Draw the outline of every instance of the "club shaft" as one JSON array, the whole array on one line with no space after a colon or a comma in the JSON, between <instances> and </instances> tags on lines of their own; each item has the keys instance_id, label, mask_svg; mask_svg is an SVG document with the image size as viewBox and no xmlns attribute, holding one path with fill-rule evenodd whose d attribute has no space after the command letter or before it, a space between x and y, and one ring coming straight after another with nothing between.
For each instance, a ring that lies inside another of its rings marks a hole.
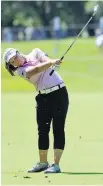
<instances>
[{"instance_id":1,"label":"club shaft","mask_svg":"<svg viewBox=\"0 0 103 186\"><path fill-rule=\"evenodd\" d=\"M66 51L63 56L66 56L64 55L68 52L75 42L79 37L86 27L89 23L93 17L93 15L88 21L86 24L75 38L74 40Z\"/></svg>"},{"instance_id":2,"label":"club shaft","mask_svg":"<svg viewBox=\"0 0 103 186\"><path fill-rule=\"evenodd\" d=\"M85 25L79 33L75 38L74 40L64 54L60 59L61 61L65 58L64 57L66 54L70 49L79 37L84 30L92 19L96 13L95 11L93 14ZM50 72L50 76L53 74L54 70L54 69Z\"/></svg>"}]
</instances>

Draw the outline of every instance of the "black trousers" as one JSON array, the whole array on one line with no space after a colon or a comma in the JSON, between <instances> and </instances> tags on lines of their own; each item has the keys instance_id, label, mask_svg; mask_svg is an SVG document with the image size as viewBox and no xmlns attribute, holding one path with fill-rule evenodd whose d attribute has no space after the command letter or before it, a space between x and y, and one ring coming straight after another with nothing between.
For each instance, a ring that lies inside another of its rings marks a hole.
<instances>
[{"instance_id":1,"label":"black trousers","mask_svg":"<svg viewBox=\"0 0 103 186\"><path fill-rule=\"evenodd\" d=\"M54 139L54 149L64 149L65 143L65 130L64 132L65 125L65 121L67 113L69 103L69 99L66 87L64 87L48 94L38 94L36 97L37 106L36 109L36 115L38 127L38 148L41 150L47 150L49 147L49 135L51 120L52 122Z\"/></svg>"}]
</instances>

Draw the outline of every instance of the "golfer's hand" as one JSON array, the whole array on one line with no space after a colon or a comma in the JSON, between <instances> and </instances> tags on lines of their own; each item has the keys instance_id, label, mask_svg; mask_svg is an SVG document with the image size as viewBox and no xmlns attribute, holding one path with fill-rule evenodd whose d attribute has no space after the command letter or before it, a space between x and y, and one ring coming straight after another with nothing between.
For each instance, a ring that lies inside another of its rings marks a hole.
<instances>
[{"instance_id":1,"label":"golfer's hand","mask_svg":"<svg viewBox=\"0 0 103 186\"><path fill-rule=\"evenodd\" d=\"M51 61L53 65L58 65L62 63L63 62L59 59L55 59Z\"/></svg>"}]
</instances>

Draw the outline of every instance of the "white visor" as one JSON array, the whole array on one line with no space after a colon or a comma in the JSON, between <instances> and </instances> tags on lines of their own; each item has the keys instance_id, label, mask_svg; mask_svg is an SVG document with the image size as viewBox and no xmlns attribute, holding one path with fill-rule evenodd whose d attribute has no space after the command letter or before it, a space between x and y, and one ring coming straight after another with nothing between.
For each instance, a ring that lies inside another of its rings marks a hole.
<instances>
[{"instance_id":1,"label":"white visor","mask_svg":"<svg viewBox=\"0 0 103 186\"><path fill-rule=\"evenodd\" d=\"M15 56L16 56L16 54L17 50L12 48L7 49L4 53L4 58L5 62L7 62L8 63L11 58Z\"/></svg>"}]
</instances>

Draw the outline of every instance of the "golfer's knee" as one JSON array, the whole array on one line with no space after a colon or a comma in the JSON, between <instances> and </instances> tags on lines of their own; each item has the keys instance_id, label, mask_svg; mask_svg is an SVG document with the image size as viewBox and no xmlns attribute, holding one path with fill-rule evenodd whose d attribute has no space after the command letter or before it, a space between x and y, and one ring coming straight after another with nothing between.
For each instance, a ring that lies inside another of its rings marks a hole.
<instances>
[{"instance_id":1,"label":"golfer's knee","mask_svg":"<svg viewBox=\"0 0 103 186\"><path fill-rule=\"evenodd\" d=\"M42 137L40 138L45 138L43 137L48 136L50 129L49 127L39 127L38 130L38 135Z\"/></svg>"}]
</instances>

